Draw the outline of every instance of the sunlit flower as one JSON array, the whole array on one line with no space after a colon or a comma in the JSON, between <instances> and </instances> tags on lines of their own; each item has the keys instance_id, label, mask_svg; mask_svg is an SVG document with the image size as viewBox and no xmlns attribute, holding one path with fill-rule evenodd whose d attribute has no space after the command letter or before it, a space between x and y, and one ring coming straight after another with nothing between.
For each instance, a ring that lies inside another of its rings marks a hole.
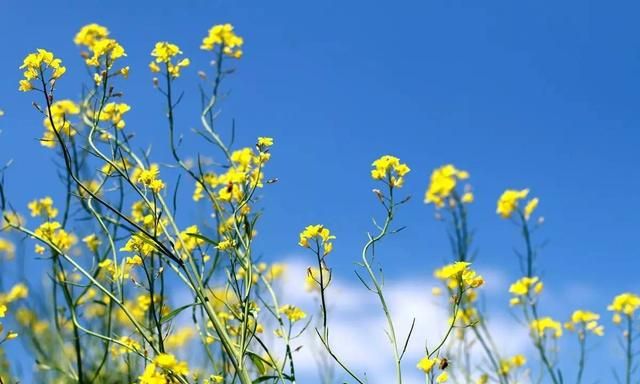
<instances>
[{"instance_id":1,"label":"sunlit flower","mask_svg":"<svg viewBox=\"0 0 640 384\"><path fill-rule=\"evenodd\" d=\"M62 62L59 58L55 58L52 53L43 49L37 49L36 52L28 54L24 59L20 69L24 69L24 79L20 81L19 90L25 92L33 89L33 85L32 81L46 75L47 71L51 71L49 77L44 79L45 81L59 79L66 71L66 67L62 66Z\"/></svg>"},{"instance_id":2,"label":"sunlit flower","mask_svg":"<svg viewBox=\"0 0 640 384\"><path fill-rule=\"evenodd\" d=\"M457 169L453 164L447 164L434 170L431 175L429 185L425 195L425 204L433 203L436 207L440 208L444 206L446 201L450 198L456 187L459 181L463 181L469 179L469 173L466 171ZM463 194L462 203L469 203L473 201L473 194L470 192Z\"/></svg>"},{"instance_id":3,"label":"sunlit flower","mask_svg":"<svg viewBox=\"0 0 640 384\"><path fill-rule=\"evenodd\" d=\"M310 248L309 240L317 240L322 247L323 254L326 255L331 252L333 248L333 244L331 240L335 239L335 236L331 235L330 230L322 225L318 224L316 225L309 225L300 233L299 238L299 243L298 243L301 247Z\"/></svg>"},{"instance_id":4,"label":"sunlit flower","mask_svg":"<svg viewBox=\"0 0 640 384\"><path fill-rule=\"evenodd\" d=\"M244 42L243 38L235 34L234 27L230 24L223 24L221 25L216 25L209 29L208 34L202 41L201 49L210 51L215 49L216 46L220 46L224 54L230 57L236 58L240 58L244 52L241 49Z\"/></svg>"},{"instance_id":5,"label":"sunlit flower","mask_svg":"<svg viewBox=\"0 0 640 384\"><path fill-rule=\"evenodd\" d=\"M558 322L549 317L543 317L539 319L534 319L530 324L530 328L534 335L542 339L547 333L551 334L554 338L558 338L562 336L562 325Z\"/></svg>"},{"instance_id":6,"label":"sunlit flower","mask_svg":"<svg viewBox=\"0 0 640 384\"><path fill-rule=\"evenodd\" d=\"M371 171L371 177L375 180L381 180L386 182L392 187L401 188L404 183L404 177L411 169L405 164L400 162L399 158L389 155L384 155L377 159L372 164L373 168Z\"/></svg>"}]
</instances>

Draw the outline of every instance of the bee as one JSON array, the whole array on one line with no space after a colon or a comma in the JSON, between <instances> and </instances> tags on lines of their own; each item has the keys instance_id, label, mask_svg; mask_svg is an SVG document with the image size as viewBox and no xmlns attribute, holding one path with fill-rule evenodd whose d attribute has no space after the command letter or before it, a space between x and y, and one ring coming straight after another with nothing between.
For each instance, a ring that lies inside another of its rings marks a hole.
<instances>
[{"instance_id":1,"label":"bee","mask_svg":"<svg viewBox=\"0 0 640 384\"><path fill-rule=\"evenodd\" d=\"M446 358L441 358L439 365L439 367L441 370L445 370L450 364L450 360L449 360Z\"/></svg>"}]
</instances>

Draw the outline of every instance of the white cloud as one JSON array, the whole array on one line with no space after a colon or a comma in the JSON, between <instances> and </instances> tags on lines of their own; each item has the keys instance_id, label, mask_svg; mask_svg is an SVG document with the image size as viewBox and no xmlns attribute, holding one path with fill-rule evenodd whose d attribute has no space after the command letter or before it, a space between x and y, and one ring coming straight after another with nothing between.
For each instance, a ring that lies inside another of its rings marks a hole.
<instances>
[{"instance_id":1,"label":"white cloud","mask_svg":"<svg viewBox=\"0 0 640 384\"><path fill-rule=\"evenodd\" d=\"M330 308L329 320L330 340L337 355L358 374L366 374L370 383L385 383L394 382L393 353L385 332L388 327L384 314L375 294L367 290L356 278L348 282L334 277L327 294ZM410 279L388 280L384 289L396 329L399 343L403 344L415 317L415 327L404 358L405 383L424 383L424 377L416 370L415 365L424 354L426 340L431 348L442 338L449 317L448 311L441 298L434 298L431 294L431 288L438 283L432 280L421 281ZM521 353L529 349L528 333L509 316L492 316L489 327L496 343L505 354ZM296 260L287 263L289 267L283 293L283 300L300 306L311 313L317 311L317 300L303 288L307 266ZM306 345L295 355L296 369L306 379L301 382L310 383L317 375L317 366L313 354L322 351L313 329L309 329L306 338L297 341ZM483 274L494 281L488 295L505 289L506 280L500 271L484 270ZM476 353L481 351L476 347Z\"/></svg>"}]
</instances>

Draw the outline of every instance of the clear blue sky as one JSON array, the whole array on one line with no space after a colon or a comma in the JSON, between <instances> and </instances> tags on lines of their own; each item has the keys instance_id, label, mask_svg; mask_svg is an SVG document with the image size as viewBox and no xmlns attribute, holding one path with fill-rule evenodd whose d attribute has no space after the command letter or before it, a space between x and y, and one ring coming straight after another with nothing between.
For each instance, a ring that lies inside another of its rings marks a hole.
<instances>
[{"instance_id":1,"label":"clear blue sky","mask_svg":"<svg viewBox=\"0 0 640 384\"><path fill-rule=\"evenodd\" d=\"M257 135L271 135L277 140L268 174L281 180L264 191L266 212L258 244L270 260L296 253L296 235L305 224L320 222L330 227L338 237L332 261L339 273L349 277L376 205L369 176L370 161L382 154L395 154L412 167L404 191L415 198L397 217L408 229L391 241L382 262L391 277L431 276L431 270L449 256L443 226L432 218L433 210L421 202L431 168L450 162L470 172L476 196L471 216L482 264L516 277L517 265L511 249L520 245L515 228L495 216L495 201L505 187L529 187L541 199L540 210L547 220L539 241L549 241L541 258L548 287L575 305L584 304L601 311L613 295L624 290L637 290L638 244L640 137L640 44L639 3L631 1L403 1L399 2L351 1L81 1L4 1L0 3L0 34L3 48L0 63L0 107L7 114L0 122L0 161L16 161L8 175L10 199L21 207L34 196L47 194L56 181L50 161L53 155L34 140L43 132L39 115L30 106L34 94L18 93L19 66L26 53L41 46L55 52L66 64L69 72L60 82L58 97L77 97L84 72L72 39L79 27L91 21L106 25L127 50L132 76L123 86L125 99L134 106L127 119L128 128L139 133L138 143L153 142L158 157L166 157L162 98L152 90L148 69L149 53L156 40L169 40L179 44L192 63L179 82L186 95L177 120L184 132L197 125L197 69L205 68L208 56L197 47L210 25L230 21L245 39L245 55L225 88L233 92L222 108L226 121L235 117L241 143L249 146ZM585 296L568 297L574 290L591 292ZM566 317L570 307L557 313Z\"/></svg>"}]
</instances>

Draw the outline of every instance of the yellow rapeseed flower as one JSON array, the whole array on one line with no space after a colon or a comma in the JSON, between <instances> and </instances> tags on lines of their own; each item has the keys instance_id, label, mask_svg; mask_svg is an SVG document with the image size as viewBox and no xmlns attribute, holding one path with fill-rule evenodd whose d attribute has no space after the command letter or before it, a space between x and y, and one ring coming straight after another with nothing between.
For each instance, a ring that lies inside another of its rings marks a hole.
<instances>
[{"instance_id":1,"label":"yellow rapeseed flower","mask_svg":"<svg viewBox=\"0 0 640 384\"><path fill-rule=\"evenodd\" d=\"M562 325L558 322L549 317L541 317L543 318L533 320L530 324L530 328L534 335L540 338L544 337L549 331L554 338L558 338L562 336Z\"/></svg>"},{"instance_id":2,"label":"yellow rapeseed flower","mask_svg":"<svg viewBox=\"0 0 640 384\"><path fill-rule=\"evenodd\" d=\"M498 200L497 205L496 213L500 215L502 218L506 219L510 218L517 210L520 201L526 199L529 193L529 189L518 190L508 189L503 192L503 193ZM540 199L534 198L528 201L523 212L525 219L528 220L538 205Z\"/></svg>"},{"instance_id":3,"label":"yellow rapeseed flower","mask_svg":"<svg viewBox=\"0 0 640 384\"><path fill-rule=\"evenodd\" d=\"M399 188L403 186L404 182L404 177L411 169L405 164L400 162L399 158L389 155L384 155L377 159L372 164L373 168L371 171L371 177L375 180L381 180L393 187Z\"/></svg>"},{"instance_id":4,"label":"yellow rapeseed flower","mask_svg":"<svg viewBox=\"0 0 640 384\"><path fill-rule=\"evenodd\" d=\"M611 304L606 308L610 311L612 311L618 314L623 314L631 317L640 306L640 296L636 295L637 294L627 292L616 296Z\"/></svg>"},{"instance_id":5,"label":"yellow rapeseed flower","mask_svg":"<svg viewBox=\"0 0 640 384\"><path fill-rule=\"evenodd\" d=\"M109 33L108 29L105 27L95 23L91 23L82 27L79 32L75 35L74 40L75 45L83 45L87 47L91 47L96 41L108 37Z\"/></svg>"},{"instance_id":6,"label":"yellow rapeseed flower","mask_svg":"<svg viewBox=\"0 0 640 384\"><path fill-rule=\"evenodd\" d=\"M428 374L438 362L438 358L429 358L428 356L424 356L419 362L418 361L417 368L421 370L426 374Z\"/></svg>"},{"instance_id":7,"label":"yellow rapeseed flower","mask_svg":"<svg viewBox=\"0 0 640 384\"><path fill-rule=\"evenodd\" d=\"M155 73L160 72L160 68L156 63L163 63L166 65L169 75L174 78L179 77L182 68L184 68L190 65L190 61L187 57L182 59L176 63L173 62L173 58L183 53L178 46L168 42L165 41L161 42L157 42L150 55L156 58L149 65L150 70Z\"/></svg>"},{"instance_id":8,"label":"yellow rapeseed flower","mask_svg":"<svg viewBox=\"0 0 640 384\"><path fill-rule=\"evenodd\" d=\"M330 241L336 238L330 234L330 230L322 225L318 224L316 225L310 225L306 227L299 235L299 243L298 243L301 247L310 248L309 241L315 239L320 242L322 246L323 254L326 255L331 252L333 248L333 243Z\"/></svg>"},{"instance_id":9,"label":"yellow rapeseed flower","mask_svg":"<svg viewBox=\"0 0 640 384\"><path fill-rule=\"evenodd\" d=\"M447 164L434 170L431 175L429 185L425 195L425 203L429 204L433 203L436 207L440 208L444 206L446 200L450 198L457 185L458 181L467 180L470 174L466 171L457 169L453 164ZM473 201L473 194L468 192L463 195L462 202L469 203Z\"/></svg>"},{"instance_id":10,"label":"yellow rapeseed flower","mask_svg":"<svg viewBox=\"0 0 640 384\"><path fill-rule=\"evenodd\" d=\"M62 66L62 62L59 58L55 58L53 53L50 52L43 49L37 49L37 51L29 54L24 58L23 63L19 68L24 70L24 79L20 81L19 90L25 92L33 89L32 81L40 78L40 77L45 75L47 70L50 70L50 79L45 78L44 81L59 79L66 71L66 67Z\"/></svg>"},{"instance_id":11,"label":"yellow rapeseed flower","mask_svg":"<svg viewBox=\"0 0 640 384\"><path fill-rule=\"evenodd\" d=\"M201 49L210 51L214 50L216 46L220 46L224 54L233 58L240 58L244 52L241 49L244 43L243 38L235 34L233 25L227 23L227 24L216 25L209 29L208 34L202 41Z\"/></svg>"},{"instance_id":12,"label":"yellow rapeseed flower","mask_svg":"<svg viewBox=\"0 0 640 384\"><path fill-rule=\"evenodd\" d=\"M306 313L299 308L295 306L291 305L285 305L280 308L280 310L289 320L291 323L296 322L303 319L307 316Z\"/></svg>"}]
</instances>

